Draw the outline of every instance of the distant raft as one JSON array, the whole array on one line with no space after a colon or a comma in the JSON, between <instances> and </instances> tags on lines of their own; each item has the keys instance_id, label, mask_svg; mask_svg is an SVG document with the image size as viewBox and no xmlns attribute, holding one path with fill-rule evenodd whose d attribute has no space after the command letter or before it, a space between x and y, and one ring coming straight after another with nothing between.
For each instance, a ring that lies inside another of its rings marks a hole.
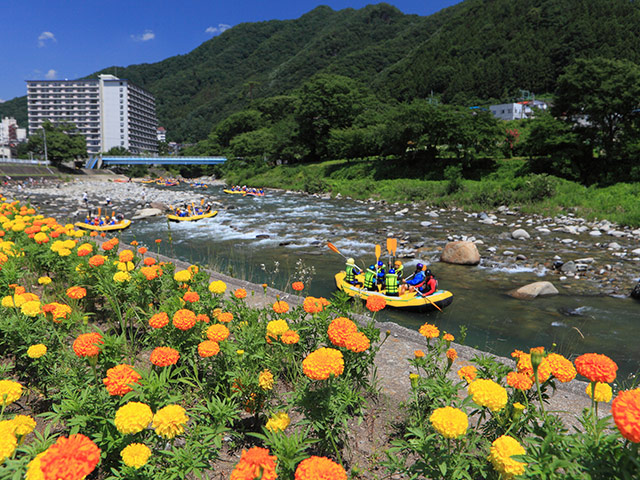
<instances>
[{"instance_id":1,"label":"distant raft","mask_svg":"<svg viewBox=\"0 0 640 480\"><path fill-rule=\"evenodd\" d=\"M245 191L241 191L226 189L224 189L223 192L227 194L237 194L246 195L246 193Z\"/></svg>"},{"instance_id":2,"label":"distant raft","mask_svg":"<svg viewBox=\"0 0 640 480\"><path fill-rule=\"evenodd\" d=\"M218 212L217 210L197 215L189 216L183 216L183 217L176 215L171 214L167 215L167 218L172 221L180 222L191 221L195 221L207 218L214 217Z\"/></svg>"},{"instance_id":3,"label":"distant raft","mask_svg":"<svg viewBox=\"0 0 640 480\"><path fill-rule=\"evenodd\" d=\"M131 225L131 220L125 219L119 222L114 224L100 225L95 225L82 222L76 222L75 226L79 228L95 231L102 232L110 231L121 230L125 229Z\"/></svg>"},{"instance_id":4,"label":"distant raft","mask_svg":"<svg viewBox=\"0 0 640 480\"><path fill-rule=\"evenodd\" d=\"M370 296L379 296L385 299L387 306L402 310L423 312L436 310L435 304L441 309L451 304L453 300L453 294L445 290L437 290L432 294L428 296L423 296L414 292L407 292L401 296L388 296L384 294L384 290L381 292L373 291L369 291L361 287L364 278L362 274L355 277L360 281L360 285L352 285L344 281L346 274L343 270L335 275L335 281L338 289L342 290L350 296L361 298L365 300Z\"/></svg>"}]
</instances>

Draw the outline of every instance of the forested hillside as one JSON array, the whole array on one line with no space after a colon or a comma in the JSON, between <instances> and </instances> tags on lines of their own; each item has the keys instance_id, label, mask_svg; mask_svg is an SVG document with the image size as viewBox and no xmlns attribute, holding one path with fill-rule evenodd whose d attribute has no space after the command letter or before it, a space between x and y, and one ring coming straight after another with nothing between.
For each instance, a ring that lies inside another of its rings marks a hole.
<instances>
[{"instance_id":1,"label":"forested hillside","mask_svg":"<svg viewBox=\"0 0 640 480\"><path fill-rule=\"evenodd\" d=\"M539 93L554 92L559 74L576 58L601 56L640 62L640 8L637 3L620 0L467 0L429 17L405 15L389 4L372 5L359 10L349 9L334 11L328 7L319 7L295 20L240 24L203 44L188 54L169 58L157 63L118 67L118 75L144 87L156 96L159 123L168 129L170 141L196 141L206 138L213 126L233 113L246 109L255 100L297 91L313 74L326 73L346 76L375 93L379 101L388 104L436 95L445 102L464 105L510 99L524 89ZM22 124L26 124L26 100L22 97L0 104L0 115L13 115ZM113 73L113 66L96 73Z\"/></svg>"}]
</instances>

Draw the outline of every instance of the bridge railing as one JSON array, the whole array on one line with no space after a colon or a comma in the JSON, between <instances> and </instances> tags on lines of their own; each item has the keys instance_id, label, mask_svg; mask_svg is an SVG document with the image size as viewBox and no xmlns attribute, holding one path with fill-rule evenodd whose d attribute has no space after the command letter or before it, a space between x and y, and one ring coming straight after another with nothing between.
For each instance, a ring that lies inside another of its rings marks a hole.
<instances>
[{"instance_id":1,"label":"bridge railing","mask_svg":"<svg viewBox=\"0 0 640 480\"><path fill-rule=\"evenodd\" d=\"M85 167L91 169L96 167L101 160L102 166L117 165L212 165L225 163L227 158L222 156L206 157L144 157L122 156L99 156L97 157L90 157Z\"/></svg>"}]
</instances>

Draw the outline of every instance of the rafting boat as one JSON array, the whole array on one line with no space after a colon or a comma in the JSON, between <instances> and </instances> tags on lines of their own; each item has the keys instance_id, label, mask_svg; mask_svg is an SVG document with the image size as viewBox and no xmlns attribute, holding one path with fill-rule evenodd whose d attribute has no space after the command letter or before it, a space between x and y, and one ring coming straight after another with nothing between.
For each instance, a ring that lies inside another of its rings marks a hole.
<instances>
[{"instance_id":1,"label":"rafting boat","mask_svg":"<svg viewBox=\"0 0 640 480\"><path fill-rule=\"evenodd\" d=\"M335 275L336 287L349 295L349 296L361 298L365 300L370 296L379 296L385 299L387 306L398 308L402 310L423 312L437 309L435 305L441 309L451 304L453 300L453 294L445 290L437 290L432 294L428 296L423 296L415 291L411 292L407 292L401 296L387 296L383 292L369 291L361 287L364 279L363 274L355 277L360 282L359 285L352 285L344 281L346 274L344 270Z\"/></svg>"},{"instance_id":2,"label":"rafting boat","mask_svg":"<svg viewBox=\"0 0 640 480\"><path fill-rule=\"evenodd\" d=\"M248 192L242 191L237 191L228 189L224 189L223 192L227 194L237 194L246 195L247 193Z\"/></svg>"},{"instance_id":3,"label":"rafting boat","mask_svg":"<svg viewBox=\"0 0 640 480\"><path fill-rule=\"evenodd\" d=\"M247 192L246 195L249 196L256 196L260 197L266 195L263 193L257 193L251 192Z\"/></svg>"},{"instance_id":4,"label":"rafting boat","mask_svg":"<svg viewBox=\"0 0 640 480\"><path fill-rule=\"evenodd\" d=\"M127 228L131 225L131 220L126 219L117 223L109 225L95 225L82 222L76 222L75 225L76 227L94 231L103 232L109 231L120 230Z\"/></svg>"},{"instance_id":5,"label":"rafting boat","mask_svg":"<svg viewBox=\"0 0 640 480\"><path fill-rule=\"evenodd\" d=\"M182 222L185 221L196 221L201 219L214 217L218 212L217 210L198 215L188 216L183 217L176 215L171 214L167 215L167 218L172 221Z\"/></svg>"}]
</instances>

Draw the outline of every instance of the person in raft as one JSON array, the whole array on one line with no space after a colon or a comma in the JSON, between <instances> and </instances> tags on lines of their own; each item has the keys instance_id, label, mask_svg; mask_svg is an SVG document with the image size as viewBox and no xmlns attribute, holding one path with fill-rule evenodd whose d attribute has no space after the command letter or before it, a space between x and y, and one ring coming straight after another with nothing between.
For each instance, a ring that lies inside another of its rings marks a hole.
<instances>
[{"instance_id":1,"label":"person in raft","mask_svg":"<svg viewBox=\"0 0 640 480\"><path fill-rule=\"evenodd\" d=\"M416 269L413 275L408 279L403 281L403 287L400 292L401 295L407 291L407 289L410 291L421 288L425 282L426 277L424 271L424 266L421 262L416 265Z\"/></svg>"},{"instance_id":2,"label":"person in raft","mask_svg":"<svg viewBox=\"0 0 640 480\"><path fill-rule=\"evenodd\" d=\"M353 258L348 258L346 263L345 270L346 274L345 279L346 282L352 285L355 285L359 282L356 280L356 276L363 272L356 266Z\"/></svg>"},{"instance_id":3,"label":"person in raft","mask_svg":"<svg viewBox=\"0 0 640 480\"><path fill-rule=\"evenodd\" d=\"M428 268L425 273L425 281L423 285L419 289L420 293L424 296L432 295L436 290L438 286L438 283L431 271Z\"/></svg>"},{"instance_id":4,"label":"person in raft","mask_svg":"<svg viewBox=\"0 0 640 480\"><path fill-rule=\"evenodd\" d=\"M390 267L395 269L399 281L402 281L404 275L403 274L404 267L401 261L400 260L396 260L393 267Z\"/></svg>"},{"instance_id":5,"label":"person in raft","mask_svg":"<svg viewBox=\"0 0 640 480\"><path fill-rule=\"evenodd\" d=\"M364 277L364 288L369 291L376 291L376 266L371 264L365 272Z\"/></svg>"},{"instance_id":6,"label":"person in raft","mask_svg":"<svg viewBox=\"0 0 640 480\"><path fill-rule=\"evenodd\" d=\"M388 296L399 296L399 291L398 276L394 268L392 268L385 274L385 294Z\"/></svg>"}]
</instances>

